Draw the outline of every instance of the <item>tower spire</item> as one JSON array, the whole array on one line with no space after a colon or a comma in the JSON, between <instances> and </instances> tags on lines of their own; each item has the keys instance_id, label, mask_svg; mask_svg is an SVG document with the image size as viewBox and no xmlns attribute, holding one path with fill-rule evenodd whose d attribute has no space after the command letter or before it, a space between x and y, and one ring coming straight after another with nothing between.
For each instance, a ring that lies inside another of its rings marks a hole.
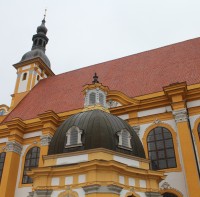
<instances>
[{"instance_id":1,"label":"tower spire","mask_svg":"<svg viewBox=\"0 0 200 197\"><path fill-rule=\"evenodd\" d=\"M45 21L46 17L47 9L45 9L44 18L43 20Z\"/></svg>"},{"instance_id":2,"label":"tower spire","mask_svg":"<svg viewBox=\"0 0 200 197\"><path fill-rule=\"evenodd\" d=\"M45 25L46 21L45 18L46 20L46 8L45 11L44 17L40 26L37 27L37 34L33 35L32 42L33 40L32 50L37 49L39 49L43 51L44 53L46 49L46 44L48 43L48 39L46 35L47 31L48 31Z\"/></svg>"}]
</instances>

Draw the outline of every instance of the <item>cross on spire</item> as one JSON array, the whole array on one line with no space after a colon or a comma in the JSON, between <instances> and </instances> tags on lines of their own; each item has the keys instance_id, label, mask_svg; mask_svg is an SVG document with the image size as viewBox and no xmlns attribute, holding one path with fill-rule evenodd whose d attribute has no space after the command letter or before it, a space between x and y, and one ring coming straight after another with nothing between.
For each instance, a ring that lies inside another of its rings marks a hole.
<instances>
[{"instance_id":1,"label":"cross on spire","mask_svg":"<svg viewBox=\"0 0 200 197\"><path fill-rule=\"evenodd\" d=\"M45 9L44 18L43 20L45 20L46 17L47 9Z\"/></svg>"}]
</instances>

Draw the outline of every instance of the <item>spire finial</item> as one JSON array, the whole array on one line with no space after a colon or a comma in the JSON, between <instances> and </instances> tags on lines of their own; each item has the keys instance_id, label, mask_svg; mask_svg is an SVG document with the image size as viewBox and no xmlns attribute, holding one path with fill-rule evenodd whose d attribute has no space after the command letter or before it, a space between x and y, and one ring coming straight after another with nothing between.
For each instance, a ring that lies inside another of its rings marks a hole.
<instances>
[{"instance_id":1,"label":"spire finial","mask_svg":"<svg viewBox=\"0 0 200 197\"><path fill-rule=\"evenodd\" d=\"M92 82L93 84L98 83L99 83L97 74L96 71L93 77L94 80Z\"/></svg>"},{"instance_id":2,"label":"spire finial","mask_svg":"<svg viewBox=\"0 0 200 197\"><path fill-rule=\"evenodd\" d=\"M44 19L43 20L47 19L46 18L47 9L45 9Z\"/></svg>"}]
</instances>

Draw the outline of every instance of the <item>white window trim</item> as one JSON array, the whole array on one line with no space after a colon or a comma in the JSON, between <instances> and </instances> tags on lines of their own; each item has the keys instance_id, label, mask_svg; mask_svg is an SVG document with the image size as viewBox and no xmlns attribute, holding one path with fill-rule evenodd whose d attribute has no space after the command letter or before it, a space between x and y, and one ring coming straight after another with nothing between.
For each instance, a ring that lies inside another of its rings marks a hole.
<instances>
[{"instance_id":1,"label":"white window trim","mask_svg":"<svg viewBox=\"0 0 200 197\"><path fill-rule=\"evenodd\" d=\"M117 132L117 134L119 138L119 140L118 147L123 149L132 150L131 141L131 136L129 132L127 131L129 130L123 129L121 131ZM128 132L128 146L124 146L122 143L122 132L124 132L124 131Z\"/></svg>"},{"instance_id":2,"label":"white window trim","mask_svg":"<svg viewBox=\"0 0 200 197\"><path fill-rule=\"evenodd\" d=\"M82 146L81 136L83 132L83 131L78 128L79 127L73 126L66 132L67 142L65 146L65 148L75 147L78 146ZM72 138L70 138L72 130L72 128L76 128L78 131L78 135L77 144L71 144L70 139Z\"/></svg>"}]
</instances>

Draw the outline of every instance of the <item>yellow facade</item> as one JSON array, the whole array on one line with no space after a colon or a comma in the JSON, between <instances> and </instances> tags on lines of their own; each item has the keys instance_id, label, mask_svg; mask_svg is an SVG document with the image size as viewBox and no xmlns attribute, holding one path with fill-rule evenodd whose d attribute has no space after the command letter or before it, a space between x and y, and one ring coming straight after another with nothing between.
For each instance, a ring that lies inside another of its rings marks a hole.
<instances>
[{"instance_id":1,"label":"yellow facade","mask_svg":"<svg viewBox=\"0 0 200 197\"><path fill-rule=\"evenodd\" d=\"M0 186L0 197L151 197L172 197L200 197L200 126L200 84L187 85L187 82L176 83L163 87L163 91L148 94L132 98L128 96L122 91L112 90L100 83L95 83L84 86L82 91L85 97L87 92L92 90L104 92L107 98L106 102L113 101L117 104L113 107L107 108L100 104L64 111L57 113L50 109L30 119L23 120L18 117L13 118L8 121L6 119L13 110L19 106L21 101L28 95L39 81L55 75L50 68L39 56L24 62L20 62L14 65L17 71L17 78L14 91L12 98L11 106L0 105L0 110L4 109L0 117L0 171L2 172ZM57 130L64 120L77 113L90 111L96 109L108 112L125 120L134 130L138 135L143 145L146 158L142 158L103 148L97 148L66 153L48 155L49 144ZM165 153L159 150L154 150L150 148L151 144L156 145L161 142L163 143ZM164 140L157 140L158 134L156 129L161 129L163 139L165 134L169 136ZM161 162L167 163L165 167L161 167ZM155 152L157 155L157 160L152 156ZM170 156L168 157L168 149L170 149ZM151 141L153 135L155 139ZM5 159L2 157L6 153Z\"/></svg>"},{"instance_id":2,"label":"yellow facade","mask_svg":"<svg viewBox=\"0 0 200 197\"><path fill-rule=\"evenodd\" d=\"M70 186L71 196L77 196L76 189L85 187L91 185L95 185L103 187L113 185L128 191L125 196L139 196L140 191L144 193L153 191L164 194L165 190L179 196L185 196L182 192L173 188L160 189L158 183L166 178L163 173L167 172L169 177L171 172L185 172L188 196L194 197L198 197L199 193L199 180L195 157L189 130L188 121L183 121L177 122L177 132L168 124L164 122L172 119L174 115L170 112L159 114L146 116L145 119L141 117L137 117L138 112L137 108L141 109L146 99L135 102L135 99L128 98L134 102L135 110L132 103L128 105L110 109L111 113L118 115L128 111L123 108L130 109L128 112L130 118L128 122L133 125L151 124L146 130L142 138L147 158L148 156L148 150L146 142L148 134L152 129L158 126L167 128L172 134L174 142L177 165L178 167L159 171L153 171L149 170L149 160L140 160L138 157L133 159L139 161L140 165L139 169L128 167L113 160L114 152L107 150L95 150L79 152L72 154L68 154L51 156L47 156L48 145L41 146L41 138L36 136L24 139L24 135L40 130L43 136L53 136L61 121L66 118L69 114L73 114L69 112L57 114L51 111L39 115L37 119L28 120L24 121L15 119L0 126L0 137L7 138L11 142L15 142L22 146L28 146L23 156L18 153L7 150L0 190L2 196L8 197L15 196L16 187L21 188L31 187L33 191L47 189L61 192L58 196L66 196L68 187L65 183L65 177L73 177L73 182ZM39 167L28 173L34 180L34 184L21 184L22 179L25 157L28 150L38 145L41 149L40 155ZM164 92L167 96L165 100L166 105L172 102L171 107L177 110L182 109L186 106L185 99L190 100L190 96L195 89L191 90L189 95L179 96L182 92L175 92L180 88L179 84L173 86L165 87ZM56 168L56 158L63 157L79 156L83 154L88 154L88 163L74 166ZM159 107L165 104L157 102L155 107L154 99L159 100L157 94L146 107L146 110ZM119 196L119 194L94 193L84 195L87 196ZM197 141L197 126L200 121L198 118L192 131ZM78 177L83 174L87 177L84 183L79 183ZM59 184L52 187L52 178L59 178ZM134 177L135 182L135 186L129 186L129 178ZM146 188L140 188L140 180L146 180ZM190 115L196 114L195 108L189 108ZM123 98L120 93L117 100L122 103ZM119 182L119 177L123 177L123 184ZM16 184L18 175L20 178L19 184ZM152 124L154 120L160 120L157 122ZM197 144L197 151L199 151L199 144ZM21 174L17 173L21 167ZM20 157L22 161L19 167ZM133 188L135 193L131 194ZM6 146L4 142L2 148ZM184 165L181 165L181 159ZM168 90L170 88L170 95ZM123 155L119 156L128 157ZM179 149L181 149L181 155Z\"/></svg>"}]
</instances>

